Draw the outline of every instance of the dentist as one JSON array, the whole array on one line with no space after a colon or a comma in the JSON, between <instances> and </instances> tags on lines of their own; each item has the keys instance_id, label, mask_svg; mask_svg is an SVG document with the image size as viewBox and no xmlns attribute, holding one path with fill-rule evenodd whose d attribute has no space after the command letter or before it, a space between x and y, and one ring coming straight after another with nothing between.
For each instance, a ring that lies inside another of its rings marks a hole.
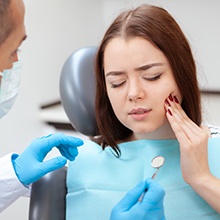
<instances>
[{"instance_id":1,"label":"dentist","mask_svg":"<svg viewBox=\"0 0 220 220\"><path fill-rule=\"evenodd\" d=\"M19 155L14 153L9 154L0 158L0 212L1 212L21 196L25 196L30 193L31 183L36 181L49 172L60 168L64 166L68 160L73 161L78 153L77 147L83 144L81 140L70 136L66 136L60 133L58 133L36 139L25 149L23 153ZM26 35L24 23L24 14L25 10L22 0L0 0L0 118L2 118L11 108L17 96L20 79L20 70L21 64L17 56L18 49L22 42L26 39ZM57 147L62 156L58 156L47 161L43 161L47 154L53 147Z\"/></svg>"}]
</instances>

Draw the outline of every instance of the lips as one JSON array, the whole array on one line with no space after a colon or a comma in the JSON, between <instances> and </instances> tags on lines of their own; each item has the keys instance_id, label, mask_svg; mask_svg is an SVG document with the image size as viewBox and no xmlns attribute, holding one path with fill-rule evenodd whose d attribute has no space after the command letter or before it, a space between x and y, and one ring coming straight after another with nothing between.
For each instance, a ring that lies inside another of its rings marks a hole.
<instances>
[{"instance_id":1,"label":"lips","mask_svg":"<svg viewBox=\"0 0 220 220\"><path fill-rule=\"evenodd\" d=\"M141 108L135 108L137 109L132 109L129 113L129 115L139 115L144 114L150 111L149 109Z\"/></svg>"},{"instance_id":2,"label":"lips","mask_svg":"<svg viewBox=\"0 0 220 220\"><path fill-rule=\"evenodd\" d=\"M145 119L149 117L148 116L151 111L151 109L149 109L138 107L140 108L135 108L131 110L128 114L133 120L138 121L142 121L147 120Z\"/></svg>"}]
</instances>

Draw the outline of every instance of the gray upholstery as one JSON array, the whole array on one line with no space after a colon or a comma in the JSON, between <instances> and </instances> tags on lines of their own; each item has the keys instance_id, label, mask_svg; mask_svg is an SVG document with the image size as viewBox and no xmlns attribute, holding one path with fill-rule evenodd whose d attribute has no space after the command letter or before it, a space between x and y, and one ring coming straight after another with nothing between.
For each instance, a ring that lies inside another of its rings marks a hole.
<instances>
[{"instance_id":1,"label":"gray upholstery","mask_svg":"<svg viewBox=\"0 0 220 220\"><path fill-rule=\"evenodd\" d=\"M68 117L73 127L84 135L91 136L96 136L96 126L94 105L95 97L95 89L94 66L94 59L96 52L96 47L86 47L78 50L70 55L66 61L63 67L60 79L60 90L61 102ZM66 194L66 167L50 173L41 178L41 179L32 185L31 197L29 211L29 220L64 220L65 216L66 202L65 198Z\"/></svg>"},{"instance_id":2,"label":"gray upholstery","mask_svg":"<svg viewBox=\"0 0 220 220\"><path fill-rule=\"evenodd\" d=\"M60 80L60 90L61 102L68 117L72 125L76 130L85 135L90 136L95 136L96 134L95 107L94 109L95 99L95 83L94 64L94 60L96 52L97 47L84 47L72 53L66 61L63 67Z\"/></svg>"},{"instance_id":3,"label":"gray upholstery","mask_svg":"<svg viewBox=\"0 0 220 220\"><path fill-rule=\"evenodd\" d=\"M32 187L30 202L29 213L29 220L65 220L66 204L65 199L67 190L66 187L66 175L67 169L68 168L64 167L60 169L47 174L42 178L38 181L33 184Z\"/></svg>"}]
</instances>

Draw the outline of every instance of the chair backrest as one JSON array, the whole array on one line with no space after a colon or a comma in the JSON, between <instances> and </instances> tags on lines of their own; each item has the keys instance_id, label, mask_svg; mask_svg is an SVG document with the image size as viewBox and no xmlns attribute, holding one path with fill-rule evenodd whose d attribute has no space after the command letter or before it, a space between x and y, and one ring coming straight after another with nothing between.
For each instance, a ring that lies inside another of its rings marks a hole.
<instances>
[{"instance_id":1,"label":"chair backrest","mask_svg":"<svg viewBox=\"0 0 220 220\"><path fill-rule=\"evenodd\" d=\"M60 82L60 90L61 102L72 126L81 133L88 136L96 136L97 127L95 117L95 85L94 64L94 60L97 48L95 47L86 47L78 50L71 54L65 62L61 73ZM64 168L57 170L46 175L32 185L32 188L29 211L29 220L65 220L66 204L66 166Z\"/></svg>"},{"instance_id":2,"label":"chair backrest","mask_svg":"<svg viewBox=\"0 0 220 220\"><path fill-rule=\"evenodd\" d=\"M60 79L60 94L61 102L68 117L72 125L76 130L85 135L89 136L93 136L97 135L97 127L95 117L95 85L94 62L97 47L84 47L72 53L66 61L63 67Z\"/></svg>"},{"instance_id":3,"label":"chair backrest","mask_svg":"<svg viewBox=\"0 0 220 220\"><path fill-rule=\"evenodd\" d=\"M67 191L66 186L66 177L67 169L68 168L64 167L60 169L47 174L42 178L38 181L33 184L32 185L32 186L29 209L29 220L65 220L66 206L66 195Z\"/></svg>"}]
</instances>

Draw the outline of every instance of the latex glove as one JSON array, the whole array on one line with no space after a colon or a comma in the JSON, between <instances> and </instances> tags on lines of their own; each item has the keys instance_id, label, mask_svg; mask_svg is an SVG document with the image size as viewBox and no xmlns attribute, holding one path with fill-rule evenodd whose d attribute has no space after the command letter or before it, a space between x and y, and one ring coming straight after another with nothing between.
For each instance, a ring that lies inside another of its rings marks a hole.
<instances>
[{"instance_id":1,"label":"latex glove","mask_svg":"<svg viewBox=\"0 0 220 220\"><path fill-rule=\"evenodd\" d=\"M12 155L12 161L14 168L16 174L18 178L24 185L28 185L38 180L43 176L49 172L53 171L62 167L66 164L67 160L73 161L78 154L78 150L77 147L83 144L82 140L71 136L67 136L61 133L57 133L35 139L26 149L21 155ZM54 158L50 159L46 161L43 161L47 154L51 151L53 147L57 147L59 150L62 156L58 156Z\"/></svg>"},{"instance_id":2,"label":"latex glove","mask_svg":"<svg viewBox=\"0 0 220 220\"><path fill-rule=\"evenodd\" d=\"M165 193L164 191L159 184L155 181L149 178L143 182L139 183L136 187L129 191L125 196L113 209L111 213L111 217L110 220L132 220L136 219L141 220L164 220L165 218L164 213L163 200ZM145 190L146 189L147 189L147 191L143 198L144 199L140 202L139 203L139 198Z\"/></svg>"}]
</instances>

